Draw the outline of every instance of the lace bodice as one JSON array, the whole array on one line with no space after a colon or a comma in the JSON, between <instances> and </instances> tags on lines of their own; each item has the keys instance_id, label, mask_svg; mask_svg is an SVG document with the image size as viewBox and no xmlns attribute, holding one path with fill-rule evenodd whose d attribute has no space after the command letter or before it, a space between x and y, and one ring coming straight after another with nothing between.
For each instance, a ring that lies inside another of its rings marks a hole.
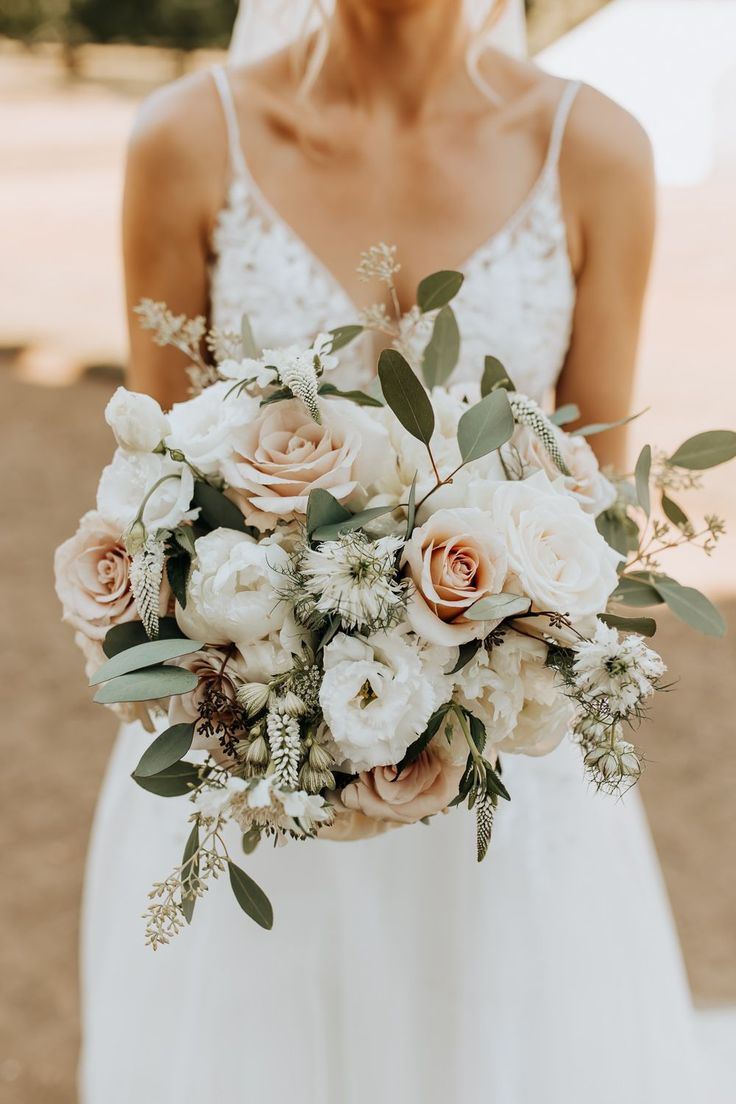
<instances>
[{"instance_id":1,"label":"lace bodice","mask_svg":"<svg viewBox=\"0 0 736 1104\"><path fill-rule=\"evenodd\" d=\"M558 164L565 124L579 84L571 81L564 90L555 115L547 156L539 177L521 205L500 230L476 249L461 268L466 278L453 304L462 334L461 354L451 382L461 383L479 379L487 353L500 357L519 389L543 402L557 381L569 345L575 299L575 284L568 254L565 224L561 204ZM311 340L318 331L358 321L359 312L342 286L267 200L251 175L244 156L232 94L225 69L213 70L228 129L232 174L227 200L217 219L212 241L211 292L212 321L218 327L239 332L242 313L248 313L256 339L266 348ZM339 386L366 387L375 373L375 350L362 338L341 353Z\"/></svg>"}]
</instances>

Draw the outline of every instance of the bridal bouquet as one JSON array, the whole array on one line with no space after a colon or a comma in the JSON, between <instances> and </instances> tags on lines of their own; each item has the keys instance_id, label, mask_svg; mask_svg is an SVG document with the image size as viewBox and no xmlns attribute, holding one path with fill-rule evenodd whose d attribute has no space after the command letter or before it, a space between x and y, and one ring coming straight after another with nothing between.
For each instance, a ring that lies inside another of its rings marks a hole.
<instances>
[{"instance_id":1,"label":"bridal bouquet","mask_svg":"<svg viewBox=\"0 0 736 1104\"><path fill-rule=\"evenodd\" d=\"M175 317L161 304L144 302L138 310L158 341L182 347L192 359L193 396L165 413L151 397L118 389L105 412L119 447L99 483L97 506L56 554L57 589L100 701L157 733L132 774L138 786L163 797L187 796L191 827L180 866L151 891L146 939L156 949L188 922L211 877L227 871L237 902L256 922L269 929L274 917L267 896L231 857L224 829L234 821L248 855L260 840L349 839L428 819L464 804L476 815L478 860L486 855L496 807L510 798L501 774L503 754L547 755L569 734L579 744L585 771L598 787L615 792L638 780L643 759L631 736L666 668L644 639L656 631L652 618L623 615L622 608L666 603L677 616L709 634L723 633L721 617L705 597L662 572L657 557L667 548L694 541L710 553L723 527L713 516L696 530L672 495L697 483L697 472L736 455L735 432L699 433L667 457L644 448L632 476L602 474L586 438L604 425L565 432L579 412L570 406L549 416L519 391L499 361L487 356L480 385L445 386L459 357L459 333L451 304L463 276L441 271L420 282L414 311L391 320L382 306L366 312L362 323L319 334L309 348L259 349L245 318L241 335L206 332L204 322ZM388 346L379 356L377 385L366 392L341 390L333 381L341 353L366 327L381 331ZM382 245L365 254L361 271L385 281L395 304L393 251ZM651 516L655 489L664 519Z\"/></svg>"}]
</instances>

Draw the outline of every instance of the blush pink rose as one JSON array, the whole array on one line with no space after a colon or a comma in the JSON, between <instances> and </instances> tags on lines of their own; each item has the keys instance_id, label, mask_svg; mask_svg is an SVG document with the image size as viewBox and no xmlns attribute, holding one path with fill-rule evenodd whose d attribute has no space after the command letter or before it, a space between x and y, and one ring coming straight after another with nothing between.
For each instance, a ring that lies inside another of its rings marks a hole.
<instances>
[{"instance_id":1,"label":"blush pink rose","mask_svg":"<svg viewBox=\"0 0 736 1104\"><path fill-rule=\"evenodd\" d=\"M413 763L406 767L398 778L395 766L379 767L360 774L358 780L345 787L340 795L346 808L356 810L373 819L401 823L413 823L444 810L457 794L465 763L454 763L430 746L423 751Z\"/></svg>"},{"instance_id":2,"label":"blush pink rose","mask_svg":"<svg viewBox=\"0 0 736 1104\"><path fill-rule=\"evenodd\" d=\"M476 508L440 509L422 525L416 528L404 549L402 563L415 588L408 602L407 617L415 632L428 642L452 646L485 636L498 621L472 621L465 616L467 610L482 597L501 593L509 571L505 546L488 514Z\"/></svg>"},{"instance_id":3,"label":"blush pink rose","mask_svg":"<svg viewBox=\"0 0 736 1104\"><path fill-rule=\"evenodd\" d=\"M217 753L221 749L217 737L218 732L233 731L242 715L242 711L237 702L237 692L247 679L245 664L239 651L213 647L177 659L176 664L196 674L199 680L195 689L185 694L172 696L169 703L168 718L171 725L196 722L193 748ZM201 726L201 709L208 704L208 696L215 708L210 710L210 719L216 734L214 739L206 735Z\"/></svg>"},{"instance_id":4,"label":"blush pink rose","mask_svg":"<svg viewBox=\"0 0 736 1104\"><path fill-rule=\"evenodd\" d=\"M129 580L130 559L123 544L119 528L106 520L95 511L90 511L82 518L77 533L57 549L54 562L56 591L64 610L64 619L92 639L102 640L111 626L138 618Z\"/></svg>"}]
</instances>

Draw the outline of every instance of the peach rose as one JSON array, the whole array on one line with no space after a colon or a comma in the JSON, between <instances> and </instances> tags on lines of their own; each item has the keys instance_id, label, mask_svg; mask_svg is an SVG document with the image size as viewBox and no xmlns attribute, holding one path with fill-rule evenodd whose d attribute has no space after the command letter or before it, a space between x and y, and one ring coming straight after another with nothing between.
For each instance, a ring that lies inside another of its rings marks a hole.
<instances>
[{"instance_id":1,"label":"peach rose","mask_svg":"<svg viewBox=\"0 0 736 1104\"><path fill-rule=\"evenodd\" d=\"M83 516L76 534L57 548L54 563L56 591L64 609L63 618L91 639L102 640L111 626L138 618L129 580L130 561L117 526L107 521L97 512L91 511Z\"/></svg>"},{"instance_id":2,"label":"peach rose","mask_svg":"<svg viewBox=\"0 0 736 1104\"><path fill-rule=\"evenodd\" d=\"M357 810L372 819L410 824L444 810L457 794L465 763L454 763L430 745L398 777L395 766L373 768L370 772L362 772L357 780L343 789L341 796L343 804L349 809Z\"/></svg>"},{"instance_id":3,"label":"peach rose","mask_svg":"<svg viewBox=\"0 0 736 1104\"><path fill-rule=\"evenodd\" d=\"M502 592L508 571L506 550L488 514L476 508L440 509L422 525L416 528L404 549L402 563L415 589L408 602L407 616L413 630L425 640L435 644L456 645L485 636L498 621L474 621L465 617L465 612L480 598Z\"/></svg>"},{"instance_id":4,"label":"peach rose","mask_svg":"<svg viewBox=\"0 0 736 1104\"><path fill-rule=\"evenodd\" d=\"M223 463L223 474L230 488L230 493L243 511L247 522L263 530L275 527L277 520L305 514L310 490L317 488L328 490L336 499L343 500L376 476L380 462L385 464L387 435L383 428L352 403L336 399L321 404L322 424L315 423L299 400L288 400L267 406L256 420L238 429L233 435L231 456Z\"/></svg>"}]
</instances>

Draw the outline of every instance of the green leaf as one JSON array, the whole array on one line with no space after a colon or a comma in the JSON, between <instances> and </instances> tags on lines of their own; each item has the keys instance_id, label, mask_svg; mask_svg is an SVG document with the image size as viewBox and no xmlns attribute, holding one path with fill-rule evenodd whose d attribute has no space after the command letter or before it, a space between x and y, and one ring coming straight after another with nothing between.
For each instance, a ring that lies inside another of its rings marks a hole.
<instances>
[{"instance_id":1,"label":"green leaf","mask_svg":"<svg viewBox=\"0 0 736 1104\"><path fill-rule=\"evenodd\" d=\"M531 606L531 600L525 596L508 593L501 593L481 598L466 610L465 615L468 620L479 621L503 619L528 612Z\"/></svg>"},{"instance_id":2,"label":"green leaf","mask_svg":"<svg viewBox=\"0 0 736 1104\"><path fill-rule=\"evenodd\" d=\"M469 463L497 449L510 439L514 431L514 420L506 391L499 389L488 394L477 404L466 411L459 420L457 435L459 448L464 463Z\"/></svg>"},{"instance_id":3,"label":"green leaf","mask_svg":"<svg viewBox=\"0 0 736 1104\"><path fill-rule=\"evenodd\" d=\"M396 780L407 767L416 760L431 742L437 733L443 720L450 708L451 703L446 703L431 715L424 731L408 748L403 758L396 767Z\"/></svg>"},{"instance_id":4,"label":"green leaf","mask_svg":"<svg viewBox=\"0 0 736 1104\"><path fill-rule=\"evenodd\" d=\"M635 482L638 502L648 517L651 509L651 504L649 486L649 480L651 469L651 462L652 456L651 447L647 444L642 449L637 460L635 468Z\"/></svg>"},{"instance_id":5,"label":"green leaf","mask_svg":"<svg viewBox=\"0 0 736 1104\"><path fill-rule=\"evenodd\" d=\"M415 525L416 517L416 493L417 473L415 473L409 492L407 503L407 519L405 539L408 540L411 536Z\"/></svg>"},{"instance_id":6,"label":"green leaf","mask_svg":"<svg viewBox=\"0 0 736 1104\"><path fill-rule=\"evenodd\" d=\"M612 614L603 614L598 618L607 625L622 631L636 633L645 637L651 637L655 635L657 626L654 619L645 617L633 618L625 617Z\"/></svg>"},{"instance_id":7,"label":"green leaf","mask_svg":"<svg viewBox=\"0 0 736 1104\"><path fill-rule=\"evenodd\" d=\"M353 402L357 405L377 408L381 408L385 405L380 399L359 390L341 390L334 385L329 383L322 383L318 389L318 393L322 396L342 398Z\"/></svg>"},{"instance_id":8,"label":"green leaf","mask_svg":"<svg viewBox=\"0 0 736 1104\"><path fill-rule=\"evenodd\" d=\"M450 306L444 306L439 312L435 319L431 338L424 351L422 369L425 382L428 388L443 385L447 380L456 366L460 350L460 333L455 315Z\"/></svg>"},{"instance_id":9,"label":"green leaf","mask_svg":"<svg viewBox=\"0 0 736 1104\"><path fill-rule=\"evenodd\" d=\"M258 346L254 338L249 316L245 312L241 319L241 340L242 354L244 358L259 359L261 355L261 350Z\"/></svg>"},{"instance_id":10,"label":"green leaf","mask_svg":"<svg viewBox=\"0 0 736 1104\"><path fill-rule=\"evenodd\" d=\"M199 651L205 644L180 638L178 639L159 639L148 641L121 652L110 659L98 669L89 681L89 685L93 686L125 674L164 663L166 661Z\"/></svg>"},{"instance_id":11,"label":"green leaf","mask_svg":"<svg viewBox=\"0 0 736 1104\"><path fill-rule=\"evenodd\" d=\"M198 680L196 674L182 668L163 665L151 667L122 675L107 682L94 694L94 701L103 704L122 702L144 701L187 693L196 687Z\"/></svg>"},{"instance_id":12,"label":"green leaf","mask_svg":"<svg viewBox=\"0 0 736 1104\"><path fill-rule=\"evenodd\" d=\"M461 670L474 658L482 644L481 640L476 639L459 645L457 662L453 668L449 673L450 675L458 673Z\"/></svg>"},{"instance_id":13,"label":"green leaf","mask_svg":"<svg viewBox=\"0 0 736 1104\"><path fill-rule=\"evenodd\" d=\"M630 576L622 576L619 580L617 587L611 596L611 601L633 607L645 607L660 604L664 601L659 593L649 581Z\"/></svg>"},{"instance_id":14,"label":"green leaf","mask_svg":"<svg viewBox=\"0 0 736 1104\"><path fill-rule=\"evenodd\" d=\"M199 882L199 823L197 819L186 842L183 854L181 874L182 888L181 905L187 924L191 924L197 898L195 890Z\"/></svg>"},{"instance_id":15,"label":"green leaf","mask_svg":"<svg viewBox=\"0 0 736 1104\"><path fill-rule=\"evenodd\" d=\"M160 734L144 752L133 773L136 778L153 776L182 759L190 750L196 725L192 722L173 725Z\"/></svg>"},{"instance_id":16,"label":"green leaf","mask_svg":"<svg viewBox=\"0 0 736 1104\"><path fill-rule=\"evenodd\" d=\"M736 432L729 430L715 430L701 433L686 440L669 459L669 465L694 470L703 470L719 465L736 457Z\"/></svg>"},{"instance_id":17,"label":"green leaf","mask_svg":"<svg viewBox=\"0 0 736 1104\"><path fill-rule=\"evenodd\" d=\"M349 344L363 332L364 328L362 325L345 325L336 328L329 331L333 338L331 352L336 352Z\"/></svg>"},{"instance_id":18,"label":"green leaf","mask_svg":"<svg viewBox=\"0 0 736 1104\"><path fill-rule=\"evenodd\" d=\"M674 615L694 629L706 635L720 637L725 635L726 628L724 620L721 614L705 595L693 588L680 585L673 578L655 576L652 584Z\"/></svg>"},{"instance_id":19,"label":"green leaf","mask_svg":"<svg viewBox=\"0 0 736 1104\"><path fill-rule=\"evenodd\" d=\"M679 528L687 528L689 525L689 520L687 516L677 503L676 503L664 493L662 493L661 502L662 511L667 519L673 524Z\"/></svg>"},{"instance_id":20,"label":"green leaf","mask_svg":"<svg viewBox=\"0 0 736 1104\"><path fill-rule=\"evenodd\" d=\"M249 855L253 853L260 842L261 832L259 828L251 828L243 834L241 844L244 854Z\"/></svg>"},{"instance_id":21,"label":"green leaf","mask_svg":"<svg viewBox=\"0 0 736 1104\"><path fill-rule=\"evenodd\" d=\"M649 408L645 408L644 410L616 421L607 423L595 423L587 425L574 431L574 435L586 437L624 426L646 413Z\"/></svg>"},{"instance_id":22,"label":"green leaf","mask_svg":"<svg viewBox=\"0 0 736 1104\"><path fill-rule=\"evenodd\" d=\"M168 557L166 561L166 571L168 581L175 598L182 608L186 608L187 600L187 592L192 560L189 554L182 552L181 554Z\"/></svg>"},{"instance_id":23,"label":"green leaf","mask_svg":"<svg viewBox=\"0 0 736 1104\"><path fill-rule=\"evenodd\" d=\"M201 783L198 768L193 764L183 761L174 764L153 776L141 776L131 775L134 781L143 789L158 796L167 797L183 796L192 793Z\"/></svg>"},{"instance_id":24,"label":"green leaf","mask_svg":"<svg viewBox=\"0 0 736 1104\"><path fill-rule=\"evenodd\" d=\"M221 492L211 485L201 480L196 480L194 485L193 504L200 508L200 520L205 522L210 529L225 528L242 532L246 531L245 520L240 510Z\"/></svg>"},{"instance_id":25,"label":"green leaf","mask_svg":"<svg viewBox=\"0 0 736 1104\"><path fill-rule=\"evenodd\" d=\"M259 406L264 407L278 402L287 401L293 399L294 395L290 388L278 388L262 399L261 399Z\"/></svg>"},{"instance_id":26,"label":"green leaf","mask_svg":"<svg viewBox=\"0 0 736 1104\"><path fill-rule=\"evenodd\" d=\"M580 417L580 412L579 407L575 404L567 404L558 408L554 413L550 415L550 420L556 425L560 427L566 425Z\"/></svg>"},{"instance_id":27,"label":"green leaf","mask_svg":"<svg viewBox=\"0 0 736 1104\"><path fill-rule=\"evenodd\" d=\"M406 430L413 436L428 446L435 426L435 415L428 395L422 384L405 359L397 350L386 349L381 352L378 365L378 374L386 402Z\"/></svg>"},{"instance_id":28,"label":"green leaf","mask_svg":"<svg viewBox=\"0 0 736 1104\"><path fill-rule=\"evenodd\" d=\"M462 273L449 270L441 270L422 279L418 286L417 293L417 302L420 309L423 313L445 306L457 295L463 283L464 278Z\"/></svg>"},{"instance_id":29,"label":"green leaf","mask_svg":"<svg viewBox=\"0 0 736 1104\"><path fill-rule=\"evenodd\" d=\"M483 752L487 740L487 736L485 727L478 717L466 710L465 715L469 723L470 733L471 737L476 748L479 753Z\"/></svg>"},{"instance_id":30,"label":"green leaf","mask_svg":"<svg viewBox=\"0 0 736 1104\"><path fill-rule=\"evenodd\" d=\"M263 891L239 866L228 860L228 869L231 887L238 903L245 913L266 930L270 930L273 926L273 911L270 901Z\"/></svg>"},{"instance_id":31,"label":"green leaf","mask_svg":"<svg viewBox=\"0 0 736 1104\"><path fill-rule=\"evenodd\" d=\"M315 488L310 492L307 505L306 522L307 532L310 537L317 529L343 521L349 520L353 515L327 491L321 488Z\"/></svg>"},{"instance_id":32,"label":"green leaf","mask_svg":"<svg viewBox=\"0 0 736 1104\"><path fill-rule=\"evenodd\" d=\"M510 801L511 797L508 791L502 781L498 773L486 762L486 772L487 790L496 794L505 800Z\"/></svg>"},{"instance_id":33,"label":"green leaf","mask_svg":"<svg viewBox=\"0 0 736 1104\"><path fill-rule=\"evenodd\" d=\"M321 526L310 534L313 540L328 541L336 540L341 533L351 531L363 527L376 518L391 513L396 509L396 505L373 507L354 515L350 515L347 519L329 525Z\"/></svg>"},{"instance_id":34,"label":"green leaf","mask_svg":"<svg viewBox=\"0 0 736 1104\"><path fill-rule=\"evenodd\" d=\"M514 392L515 387L500 359L493 356L485 356L484 361L484 369L481 381L481 396L484 397L499 388Z\"/></svg>"},{"instance_id":35,"label":"green leaf","mask_svg":"<svg viewBox=\"0 0 736 1104\"><path fill-rule=\"evenodd\" d=\"M128 649L144 643L149 643L150 640L141 621L131 621L116 625L109 629L103 643L103 652L110 658ZM168 639L186 639L174 617L160 618L157 640Z\"/></svg>"},{"instance_id":36,"label":"green leaf","mask_svg":"<svg viewBox=\"0 0 736 1104\"><path fill-rule=\"evenodd\" d=\"M625 559L629 551L638 546L638 538L639 532L635 523L626 515L616 510L606 510L596 518L596 528L607 543Z\"/></svg>"}]
</instances>

